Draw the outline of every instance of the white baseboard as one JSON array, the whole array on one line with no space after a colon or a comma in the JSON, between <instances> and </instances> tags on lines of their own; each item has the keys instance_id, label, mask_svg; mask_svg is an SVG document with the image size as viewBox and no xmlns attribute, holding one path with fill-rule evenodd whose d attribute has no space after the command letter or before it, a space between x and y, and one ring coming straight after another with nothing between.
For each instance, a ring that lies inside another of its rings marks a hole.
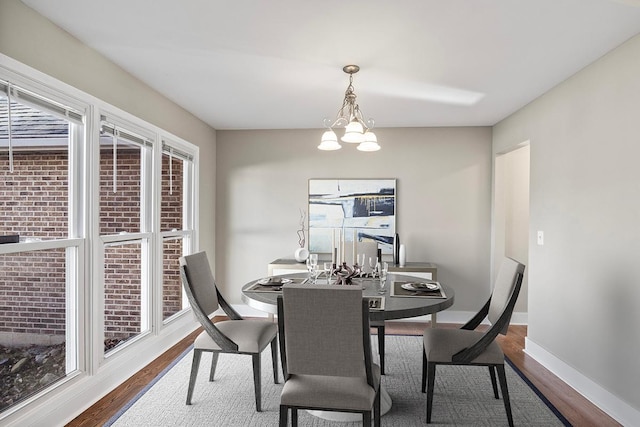
<instances>
[{"instance_id":1,"label":"white baseboard","mask_svg":"<svg viewBox=\"0 0 640 427\"><path fill-rule=\"evenodd\" d=\"M599 385L534 342L530 338L525 338L525 352L563 381L574 389L610 416L623 425L631 426L640 424L640 411L632 407L628 404Z\"/></svg>"}]
</instances>

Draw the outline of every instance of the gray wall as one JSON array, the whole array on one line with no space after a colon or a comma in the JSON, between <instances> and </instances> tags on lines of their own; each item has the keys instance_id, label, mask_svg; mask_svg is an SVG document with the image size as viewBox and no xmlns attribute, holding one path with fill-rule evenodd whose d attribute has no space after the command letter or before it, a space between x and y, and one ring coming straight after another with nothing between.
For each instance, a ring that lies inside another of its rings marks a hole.
<instances>
[{"instance_id":1,"label":"gray wall","mask_svg":"<svg viewBox=\"0 0 640 427\"><path fill-rule=\"evenodd\" d=\"M361 153L351 145L334 152L323 152L316 149L323 130L217 131L217 176L216 275L220 285L233 302L240 303L240 287L247 282L266 274L268 262L281 257L291 257L298 246L297 231L300 207L307 210L308 180L312 178L396 178L398 199L396 226L402 242L406 244L408 261L429 261L437 263L439 279L454 287L457 293L453 310L474 311L480 307L490 292L489 279L491 156L491 129L486 127L463 128L408 128L380 129L376 131L383 150L372 153Z\"/></svg>"},{"instance_id":2,"label":"gray wall","mask_svg":"<svg viewBox=\"0 0 640 427\"><path fill-rule=\"evenodd\" d=\"M493 152L497 153L525 140L530 140L531 160L530 181L529 314L528 338L533 342L636 409L640 411L640 396L638 392L640 341L640 226L640 166L640 42L640 35L632 39L494 127ZM545 231L545 246L536 245L535 230Z\"/></svg>"}]
</instances>

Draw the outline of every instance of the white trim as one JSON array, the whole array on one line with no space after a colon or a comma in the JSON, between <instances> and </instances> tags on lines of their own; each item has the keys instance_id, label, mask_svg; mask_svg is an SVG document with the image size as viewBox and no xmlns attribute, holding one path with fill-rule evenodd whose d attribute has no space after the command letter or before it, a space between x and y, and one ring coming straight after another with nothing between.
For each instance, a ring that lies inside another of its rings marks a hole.
<instances>
[{"instance_id":1,"label":"white trim","mask_svg":"<svg viewBox=\"0 0 640 427\"><path fill-rule=\"evenodd\" d=\"M80 246L83 242L84 239L78 238L62 238L64 239L44 240L36 240L17 243L11 243L0 245L0 254L7 254L12 253L36 251L52 249L58 249L76 247Z\"/></svg>"},{"instance_id":2,"label":"white trim","mask_svg":"<svg viewBox=\"0 0 640 427\"><path fill-rule=\"evenodd\" d=\"M537 344L529 338L525 336L525 353L541 364L564 382L573 388L591 402L617 421L623 425L638 425L640 418L640 411L632 407L627 403L555 356L541 346Z\"/></svg>"},{"instance_id":3,"label":"white trim","mask_svg":"<svg viewBox=\"0 0 640 427\"><path fill-rule=\"evenodd\" d=\"M1 53L0 54L0 78L37 95L61 105L77 111L87 117L89 114L88 108L91 101L83 99L82 92L64 83L50 76L44 74ZM62 118L69 121L69 118L63 115ZM34 108L42 109L42 105Z\"/></svg>"}]
</instances>

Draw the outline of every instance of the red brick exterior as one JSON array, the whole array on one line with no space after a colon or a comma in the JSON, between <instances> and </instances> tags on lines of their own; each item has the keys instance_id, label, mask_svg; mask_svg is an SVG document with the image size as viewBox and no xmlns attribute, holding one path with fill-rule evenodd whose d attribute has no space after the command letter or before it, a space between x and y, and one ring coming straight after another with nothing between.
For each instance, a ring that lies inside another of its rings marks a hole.
<instances>
[{"instance_id":1,"label":"red brick exterior","mask_svg":"<svg viewBox=\"0 0 640 427\"><path fill-rule=\"evenodd\" d=\"M3 160L2 183L0 187L0 221L3 235L18 234L22 237L49 239L66 237L68 233L67 214L68 210L67 153L63 152L15 152L13 157L14 171L10 173L7 162ZM65 335L65 250L52 250L0 255L0 333L29 333L43 335Z\"/></svg>"},{"instance_id":2,"label":"red brick exterior","mask_svg":"<svg viewBox=\"0 0 640 427\"><path fill-rule=\"evenodd\" d=\"M14 152L14 172L9 174L7 166L2 173L4 182L0 187L0 219L2 227L0 234L47 239L68 237L68 168L67 153L50 151ZM52 250L0 255L0 333L27 333L43 335L65 335L65 250ZM105 337L125 339L140 332L140 279L142 266L140 242L126 245L105 247ZM100 215L100 233L140 232L140 158L138 150L118 151L118 170L117 193L113 193L111 150L101 152ZM169 195L169 162L167 156L163 156L161 215L161 230L182 229L182 161L173 159L173 194ZM182 254L181 240L164 242L163 319L182 309L181 286L176 260Z\"/></svg>"},{"instance_id":3,"label":"red brick exterior","mask_svg":"<svg viewBox=\"0 0 640 427\"><path fill-rule=\"evenodd\" d=\"M60 249L25 253L1 255L0 284L0 332L21 333L28 333L42 335L64 335L65 321L65 251Z\"/></svg>"}]
</instances>

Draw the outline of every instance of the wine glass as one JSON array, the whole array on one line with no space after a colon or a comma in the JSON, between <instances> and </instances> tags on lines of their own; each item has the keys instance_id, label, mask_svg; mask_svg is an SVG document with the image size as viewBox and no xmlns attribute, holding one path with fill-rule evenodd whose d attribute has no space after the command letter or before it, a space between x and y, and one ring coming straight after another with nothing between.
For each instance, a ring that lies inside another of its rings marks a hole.
<instances>
[{"instance_id":1,"label":"wine glass","mask_svg":"<svg viewBox=\"0 0 640 427\"><path fill-rule=\"evenodd\" d=\"M371 277L374 278L376 277L376 271L378 263L378 258L376 257L369 257L369 261L368 262L371 269Z\"/></svg>"},{"instance_id":2,"label":"wine glass","mask_svg":"<svg viewBox=\"0 0 640 427\"><path fill-rule=\"evenodd\" d=\"M318 254L316 253L311 253L310 255L309 253L309 258L308 258L311 265L317 265L318 263Z\"/></svg>"},{"instance_id":3,"label":"wine glass","mask_svg":"<svg viewBox=\"0 0 640 427\"><path fill-rule=\"evenodd\" d=\"M315 285L316 281L319 271L318 273L318 254L310 254L307 260L307 268L309 271L309 281Z\"/></svg>"},{"instance_id":4,"label":"wine glass","mask_svg":"<svg viewBox=\"0 0 640 427\"><path fill-rule=\"evenodd\" d=\"M383 295L385 294L386 290L385 290L387 279L388 267L388 263L386 262L382 262L384 263L379 263L377 264L377 268L379 272L379 280L375 283L377 283L377 288L378 294Z\"/></svg>"},{"instance_id":5,"label":"wine glass","mask_svg":"<svg viewBox=\"0 0 640 427\"><path fill-rule=\"evenodd\" d=\"M331 280L331 275L333 267L333 266L332 262L324 262L323 264L325 276L326 276L327 284L330 284Z\"/></svg>"}]
</instances>

